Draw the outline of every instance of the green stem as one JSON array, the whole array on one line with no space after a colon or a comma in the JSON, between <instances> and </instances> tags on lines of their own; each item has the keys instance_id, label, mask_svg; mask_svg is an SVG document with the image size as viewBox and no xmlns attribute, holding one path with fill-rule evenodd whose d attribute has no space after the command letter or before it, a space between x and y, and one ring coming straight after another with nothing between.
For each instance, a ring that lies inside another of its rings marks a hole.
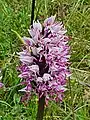
<instances>
[{"instance_id":1,"label":"green stem","mask_svg":"<svg viewBox=\"0 0 90 120\"><path fill-rule=\"evenodd\" d=\"M69 84L70 94L71 98L70 103L72 111L72 114L73 120L75 120L75 116L73 103L73 98L71 85L70 80L70 76L69 79Z\"/></svg>"}]
</instances>

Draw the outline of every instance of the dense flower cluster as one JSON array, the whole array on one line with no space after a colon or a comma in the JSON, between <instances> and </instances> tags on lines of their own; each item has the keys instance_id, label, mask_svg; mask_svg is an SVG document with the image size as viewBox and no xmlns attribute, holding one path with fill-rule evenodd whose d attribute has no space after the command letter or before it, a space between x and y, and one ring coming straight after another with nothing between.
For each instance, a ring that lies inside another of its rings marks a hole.
<instances>
[{"instance_id":1,"label":"dense flower cluster","mask_svg":"<svg viewBox=\"0 0 90 120\"><path fill-rule=\"evenodd\" d=\"M49 100L62 101L64 91L66 90L65 87L67 77L70 75L69 68L68 70L69 62L69 57L70 57L69 53L69 49L70 49L67 43L68 43L69 38L65 35L66 31L61 22L55 22L55 16L51 16L44 21L43 25L41 25L39 21L35 22L33 22L33 24L30 28L29 32L31 36L31 38L25 37L23 37L23 41L25 45L25 46L23 49L23 51L18 53L20 58L21 64L21 65L19 68L20 73L22 73L18 76L23 79L22 85L23 83L25 86L26 87L20 90L21 91L25 91L26 93L26 94L23 99L27 99L29 95L31 95L33 91L37 94L39 98L43 96L45 96L47 101Z\"/></svg>"}]
</instances>

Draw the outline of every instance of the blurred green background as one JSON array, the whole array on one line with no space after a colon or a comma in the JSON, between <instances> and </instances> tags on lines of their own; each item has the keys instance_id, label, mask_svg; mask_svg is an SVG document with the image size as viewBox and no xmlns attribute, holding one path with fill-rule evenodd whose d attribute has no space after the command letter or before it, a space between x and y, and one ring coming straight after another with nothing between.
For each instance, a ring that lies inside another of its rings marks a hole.
<instances>
[{"instance_id":1,"label":"blurred green background","mask_svg":"<svg viewBox=\"0 0 90 120\"><path fill-rule=\"evenodd\" d=\"M36 0L35 9L35 19L38 19L41 23L46 18L52 15L57 15L57 20L59 21L63 21L64 24L68 32L67 33L70 37L71 38L69 42L69 43L71 47L71 58L70 60L71 64L70 68L72 73L72 75L68 81L67 79L67 88L68 88L65 94L65 97L62 103L60 103L50 102L48 107L45 108L44 119L45 120L90 120L90 0ZM1 81L5 84L6 88L2 89L0 89L0 120L35 120L36 116L37 108L37 98L35 95L28 103L24 104L23 105L20 101L20 97L22 94L18 91L21 87L17 86L20 81L21 81L18 77L18 73L16 69L19 63L18 58L15 53L21 50L21 44L19 40L15 34L10 30L12 29L16 31L22 36L29 36L28 31L30 25L31 7L31 0L0 0L0 70L2 70L2 79Z\"/></svg>"}]
</instances>

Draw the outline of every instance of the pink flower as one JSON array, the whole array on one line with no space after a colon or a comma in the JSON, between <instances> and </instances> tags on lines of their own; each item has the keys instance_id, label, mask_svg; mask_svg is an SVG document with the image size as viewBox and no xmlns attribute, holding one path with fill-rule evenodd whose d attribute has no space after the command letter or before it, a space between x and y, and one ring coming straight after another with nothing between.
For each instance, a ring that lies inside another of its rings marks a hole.
<instances>
[{"instance_id":1,"label":"pink flower","mask_svg":"<svg viewBox=\"0 0 90 120\"><path fill-rule=\"evenodd\" d=\"M50 17L45 20L43 26L44 24L44 27L53 25L55 20L55 17L57 16L52 16Z\"/></svg>"},{"instance_id":2,"label":"pink flower","mask_svg":"<svg viewBox=\"0 0 90 120\"><path fill-rule=\"evenodd\" d=\"M31 36L35 43L37 43L37 40L40 39L40 34L42 31L42 25L38 22L40 21L36 22L33 22L33 28L32 28L29 30L28 30Z\"/></svg>"},{"instance_id":3,"label":"pink flower","mask_svg":"<svg viewBox=\"0 0 90 120\"><path fill-rule=\"evenodd\" d=\"M1 89L4 85L4 84L0 82L0 87Z\"/></svg>"},{"instance_id":4,"label":"pink flower","mask_svg":"<svg viewBox=\"0 0 90 120\"><path fill-rule=\"evenodd\" d=\"M48 99L49 100L62 101L64 91L66 91L66 90L65 86L67 77L71 76L70 75L69 66L69 59L70 57L69 52L70 48L68 45L68 40L69 40L68 36L65 35L66 31L61 22L55 22L55 16L51 16L51 17L46 19L44 22L43 27L38 20L38 22L33 22L33 27L30 28L29 32L32 38L25 37L23 38L26 48L23 48L23 51L18 53L21 62L21 66L19 68L20 73L19 77L25 80L21 83L25 84L25 87L18 91L24 91L30 98L30 94L31 96L33 91L34 92L39 96L37 97L42 97L42 95L46 96L46 103ZM28 98L28 96L24 98Z\"/></svg>"}]
</instances>

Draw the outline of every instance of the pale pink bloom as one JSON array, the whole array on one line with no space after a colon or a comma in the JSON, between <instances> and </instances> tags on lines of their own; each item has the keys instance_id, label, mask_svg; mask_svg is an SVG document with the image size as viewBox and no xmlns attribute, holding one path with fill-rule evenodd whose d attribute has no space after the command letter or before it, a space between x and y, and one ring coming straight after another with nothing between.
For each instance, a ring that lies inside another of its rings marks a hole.
<instances>
[{"instance_id":1,"label":"pale pink bloom","mask_svg":"<svg viewBox=\"0 0 90 120\"><path fill-rule=\"evenodd\" d=\"M28 46L33 46L34 43L35 45L35 41L32 39L28 37L24 37L21 39L23 39L25 44Z\"/></svg>"},{"instance_id":2,"label":"pale pink bloom","mask_svg":"<svg viewBox=\"0 0 90 120\"><path fill-rule=\"evenodd\" d=\"M33 62L34 57L31 57L31 53L29 51L25 50L23 50L23 51L16 54L20 55L20 57L19 57L21 62L27 64L29 64Z\"/></svg>"},{"instance_id":3,"label":"pale pink bloom","mask_svg":"<svg viewBox=\"0 0 90 120\"><path fill-rule=\"evenodd\" d=\"M57 16L52 16L48 18L44 21L44 27L49 26L54 24L55 18Z\"/></svg>"},{"instance_id":4,"label":"pale pink bloom","mask_svg":"<svg viewBox=\"0 0 90 120\"><path fill-rule=\"evenodd\" d=\"M43 78L39 77L37 78L37 82L43 82Z\"/></svg>"},{"instance_id":5,"label":"pale pink bloom","mask_svg":"<svg viewBox=\"0 0 90 120\"><path fill-rule=\"evenodd\" d=\"M43 81L46 81L44 82L51 80L51 75L46 73L44 73L43 77Z\"/></svg>"},{"instance_id":6,"label":"pale pink bloom","mask_svg":"<svg viewBox=\"0 0 90 120\"><path fill-rule=\"evenodd\" d=\"M29 66L29 68L32 72L40 74L39 73L39 66L37 65L33 65Z\"/></svg>"},{"instance_id":7,"label":"pale pink bloom","mask_svg":"<svg viewBox=\"0 0 90 120\"><path fill-rule=\"evenodd\" d=\"M66 84L66 78L70 76L69 65L69 59L70 57L69 52L70 48L68 45L68 40L69 40L68 36L65 35L66 31L62 23L61 22L59 23L55 22L55 16L51 16L51 17L46 19L44 22L43 27L39 22L33 22L33 26L31 27L30 28L29 32L31 36L31 38L25 37L23 39L26 46L26 49L24 45L24 47L22 52L18 53L21 63L21 65L18 70L19 70L21 74L18 76L24 80L22 83L23 85L24 83L26 87L25 87L18 91L22 91L26 92L27 96L22 96L26 98L23 98L23 100L25 100L29 98L28 96L32 95L32 92L35 92L38 97L46 96L46 101L48 104L48 100L62 101L63 95L66 90L65 86Z\"/></svg>"},{"instance_id":8,"label":"pale pink bloom","mask_svg":"<svg viewBox=\"0 0 90 120\"><path fill-rule=\"evenodd\" d=\"M40 32L42 32L42 26L40 22L39 21L35 22L33 20L33 29L38 30Z\"/></svg>"},{"instance_id":9,"label":"pale pink bloom","mask_svg":"<svg viewBox=\"0 0 90 120\"><path fill-rule=\"evenodd\" d=\"M21 74L17 77L23 78L27 78L28 75L29 77L29 72L27 70L26 72L22 72L22 74Z\"/></svg>"},{"instance_id":10,"label":"pale pink bloom","mask_svg":"<svg viewBox=\"0 0 90 120\"><path fill-rule=\"evenodd\" d=\"M42 25L38 22L40 21L36 22L33 22L33 28L32 28L29 30L28 30L31 36L35 43L37 43L37 40L40 39L40 34L42 31Z\"/></svg>"},{"instance_id":11,"label":"pale pink bloom","mask_svg":"<svg viewBox=\"0 0 90 120\"><path fill-rule=\"evenodd\" d=\"M62 35L66 33L68 31L63 28L63 24L61 23L56 23L54 24L50 27L51 32L54 33Z\"/></svg>"}]
</instances>

